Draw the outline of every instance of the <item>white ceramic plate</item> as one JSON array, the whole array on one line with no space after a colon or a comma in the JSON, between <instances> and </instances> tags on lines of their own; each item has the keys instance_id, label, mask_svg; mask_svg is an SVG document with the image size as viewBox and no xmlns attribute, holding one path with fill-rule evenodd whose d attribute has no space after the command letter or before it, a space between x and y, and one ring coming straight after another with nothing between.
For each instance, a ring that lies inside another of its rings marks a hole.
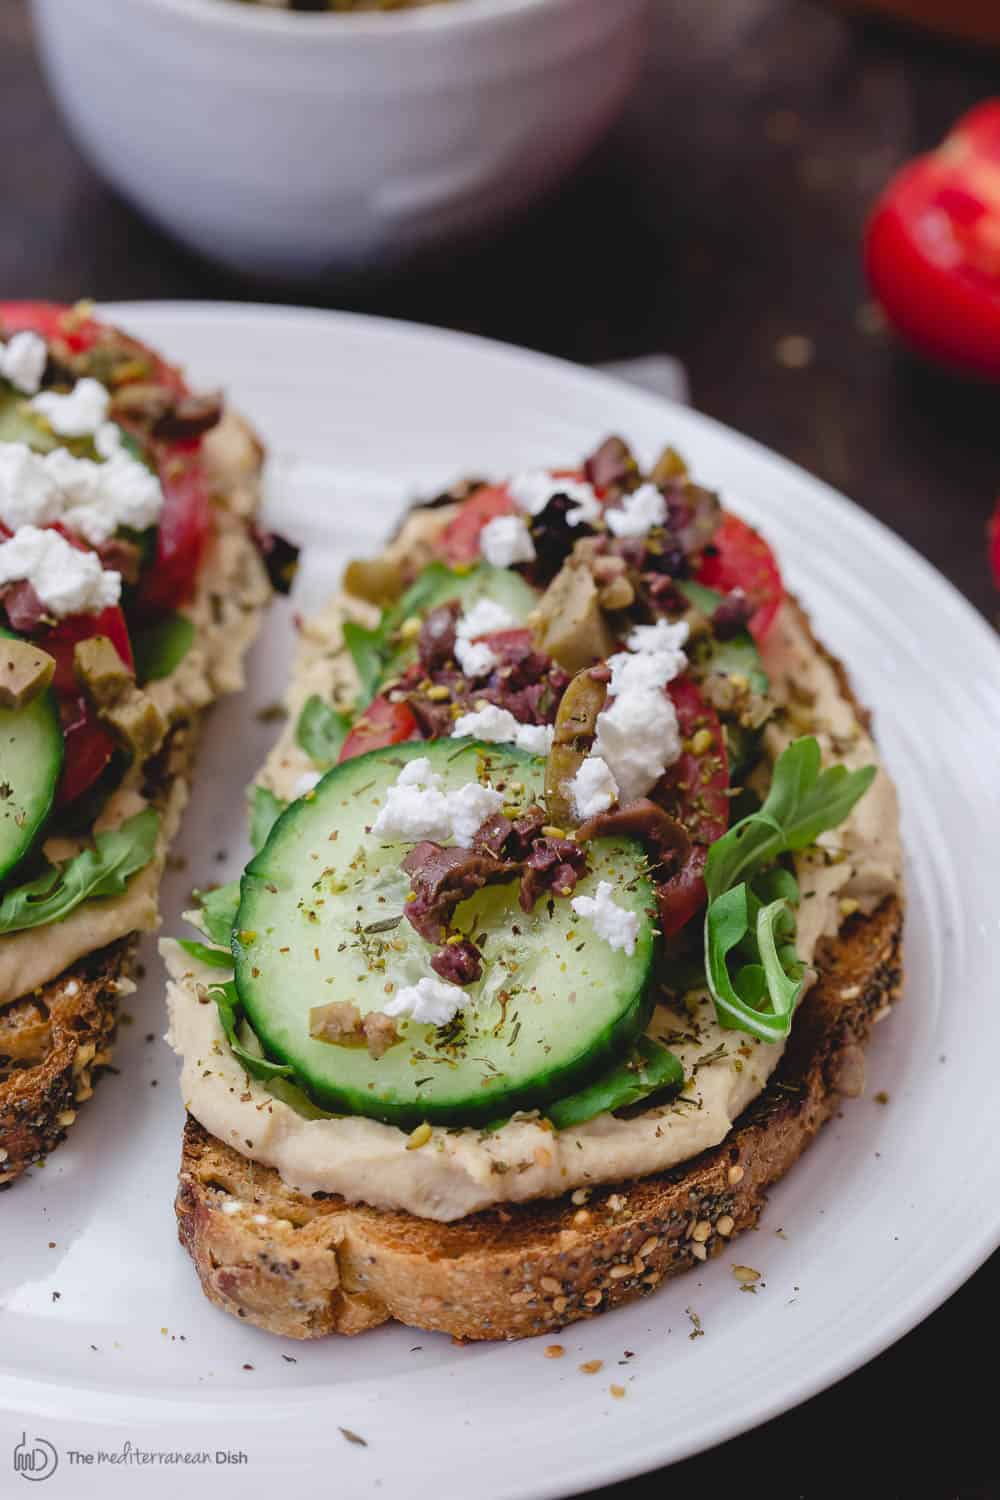
<instances>
[{"instance_id":1,"label":"white ceramic plate","mask_svg":"<svg viewBox=\"0 0 1000 1500\"><path fill-rule=\"evenodd\" d=\"M307 547L294 606L311 609L334 584L346 556L376 548L406 499L468 472L500 475L527 464L576 460L611 429L627 433L647 460L669 439L736 509L766 529L826 641L851 665L902 791L910 864L906 1002L873 1039L868 1096L848 1106L774 1195L759 1232L636 1306L566 1330L562 1361L543 1358L544 1342L466 1347L397 1327L307 1347L276 1340L219 1313L204 1301L176 1239L171 1205L182 1118L172 1056L163 1044L162 980L154 953L116 1057L121 1076L107 1079L52 1162L0 1199L0 1493L19 1493L10 1458L21 1433L53 1443L60 1461L44 1495L199 1493L247 1498L311 1473L332 1496L403 1495L406 1500L562 1496L651 1469L723 1440L807 1398L876 1354L944 1301L1000 1240L1000 1165L995 1077L1000 1035L995 973L1000 654L990 629L932 568L871 518L799 470L703 417L572 366L496 345L414 327L338 315L238 307L139 305L105 310L188 366L198 385L222 384L265 433L272 449L267 520ZM173 931L190 885L236 874L243 859L242 792L275 730L254 716L282 693L291 644L290 607L279 605L252 662L248 694L213 715L181 844L189 866L167 880L166 922ZM73 1460L70 1449L121 1454L125 1441L137 1449L208 1454L211 1466ZM764 1274L757 1295L740 1295L732 1263L751 1263ZM216 1463L217 1450L243 1450L246 1465ZM597 1358L604 1369L588 1377L577 1366ZM367 1448L348 1441L339 1427L366 1437Z\"/></svg>"}]
</instances>

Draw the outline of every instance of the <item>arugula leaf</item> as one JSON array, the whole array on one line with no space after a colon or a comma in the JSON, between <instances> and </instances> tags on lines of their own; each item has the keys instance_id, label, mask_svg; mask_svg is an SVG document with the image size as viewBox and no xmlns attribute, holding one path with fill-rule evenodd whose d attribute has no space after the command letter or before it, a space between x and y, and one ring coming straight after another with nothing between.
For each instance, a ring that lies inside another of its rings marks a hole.
<instances>
[{"instance_id":1,"label":"arugula leaf","mask_svg":"<svg viewBox=\"0 0 1000 1500\"><path fill-rule=\"evenodd\" d=\"M170 675L184 658L194 642L196 630L192 621L184 615L171 613L159 620L132 633L132 642L136 668L136 679L140 685Z\"/></svg>"},{"instance_id":2,"label":"arugula leaf","mask_svg":"<svg viewBox=\"0 0 1000 1500\"><path fill-rule=\"evenodd\" d=\"M371 630L349 619L343 626L344 643L352 658L359 681L359 702L366 705L375 694L381 677L384 663L383 653L384 637L380 629Z\"/></svg>"},{"instance_id":3,"label":"arugula leaf","mask_svg":"<svg viewBox=\"0 0 1000 1500\"><path fill-rule=\"evenodd\" d=\"M148 807L116 828L96 834L93 845L59 867L51 866L33 881L9 890L0 902L0 933L11 933L39 927L62 920L85 900L114 896L124 891L129 878L150 863L154 855L160 822L159 812Z\"/></svg>"},{"instance_id":4,"label":"arugula leaf","mask_svg":"<svg viewBox=\"0 0 1000 1500\"><path fill-rule=\"evenodd\" d=\"M178 939L179 946L193 958L199 962L216 967L227 968L233 968L233 959L230 951L191 940Z\"/></svg>"},{"instance_id":5,"label":"arugula leaf","mask_svg":"<svg viewBox=\"0 0 1000 1500\"><path fill-rule=\"evenodd\" d=\"M684 1081L683 1066L675 1055L658 1043L643 1036L638 1042L632 1057L613 1068L579 1092L557 1101L546 1109L547 1116L556 1129L565 1129L585 1122L600 1114L631 1105L667 1089L680 1090Z\"/></svg>"},{"instance_id":6,"label":"arugula leaf","mask_svg":"<svg viewBox=\"0 0 1000 1500\"><path fill-rule=\"evenodd\" d=\"M204 891L196 890L192 893L200 905L205 929L213 941L228 948L230 944L240 902L240 882L236 880L214 889Z\"/></svg>"},{"instance_id":7,"label":"arugula leaf","mask_svg":"<svg viewBox=\"0 0 1000 1500\"><path fill-rule=\"evenodd\" d=\"M221 1022L231 1050L247 1073L261 1081L267 1081L277 1078L291 1078L293 1074L292 1066L273 1063L249 1050L240 1043L238 1034L241 1026L249 1030L234 980L223 984L209 986L208 993L216 1002Z\"/></svg>"},{"instance_id":8,"label":"arugula leaf","mask_svg":"<svg viewBox=\"0 0 1000 1500\"><path fill-rule=\"evenodd\" d=\"M275 823L285 810L287 805L268 789L257 785L253 791L251 814L250 839L255 854L262 849Z\"/></svg>"},{"instance_id":9,"label":"arugula leaf","mask_svg":"<svg viewBox=\"0 0 1000 1500\"><path fill-rule=\"evenodd\" d=\"M870 766L851 772L840 765L821 771L820 748L815 737L807 736L792 742L775 763L770 790L762 807L735 825L710 848L704 875L710 903L784 853L799 851L814 843L818 835L842 823L875 778L876 767Z\"/></svg>"},{"instance_id":10,"label":"arugula leaf","mask_svg":"<svg viewBox=\"0 0 1000 1500\"><path fill-rule=\"evenodd\" d=\"M336 710L317 695L313 695L305 702L296 726L295 737L298 744L319 768L328 768L336 764L341 749L351 727L352 719L350 715Z\"/></svg>"},{"instance_id":11,"label":"arugula leaf","mask_svg":"<svg viewBox=\"0 0 1000 1500\"><path fill-rule=\"evenodd\" d=\"M704 875L709 899L705 922L705 971L721 1025L738 1028L769 1042L787 1036L803 986L804 966L796 954L794 909L799 903L798 885L790 871L781 867L765 868L782 856L809 847L821 833L842 823L877 775L874 765L851 772L841 765L822 770L819 744L811 735L792 742L776 762L769 794L762 806L739 821L709 851ZM734 975L732 961L741 961Z\"/></svg>"}]
</instances>

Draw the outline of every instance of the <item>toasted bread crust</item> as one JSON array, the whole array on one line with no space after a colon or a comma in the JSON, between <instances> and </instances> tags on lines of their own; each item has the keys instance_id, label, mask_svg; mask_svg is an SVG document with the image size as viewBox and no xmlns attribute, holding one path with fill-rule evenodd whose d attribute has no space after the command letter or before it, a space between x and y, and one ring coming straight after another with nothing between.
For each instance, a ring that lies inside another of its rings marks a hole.
<instances>
[{"instance_id":1,"label":"toasted bread crust","mask_svg":"<svg viewBox=\"0 0 1000 1500\"><path fill-rule=\"evenodd\" d=\"M828 1118L863 1087L865 1042L874 1023L900 995L903 912L899 899L889 898L871 916L853 916L821 955L820 977L800 1009L787 1051L766 1090L735 1125L721 1145L668 1172L619 1186L594 1189L585 1206L569 1198L496 1208L447 1225L346 1203L335 1197L308 1197L287 1187L273 1169L262 1168L209 1135L190 1117L186 1125L176 1208L181 1241L192 1256L204 1290L214 1304L268 1331L302 1340L332 1333L356 1334L390 1319L468 1340L515 1339L542 1334L643 1296L664 1280L722 1251L735 1235L758 1222L770 1186L788 1171Z\"/></svg>"}]
</instances>

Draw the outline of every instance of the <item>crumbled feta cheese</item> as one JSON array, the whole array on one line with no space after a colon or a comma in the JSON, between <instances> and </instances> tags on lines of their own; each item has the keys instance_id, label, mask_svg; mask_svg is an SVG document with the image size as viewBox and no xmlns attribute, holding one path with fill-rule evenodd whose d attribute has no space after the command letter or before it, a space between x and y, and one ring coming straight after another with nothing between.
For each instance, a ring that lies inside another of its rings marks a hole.
<instances>
[{"instance_id":1,"label":"crumbled feta cheese","mask_svg":"<svg viewBox=\"0 0 1000 1500\"><path fill-rule=\"evenodd\" d=\"M534 545L525 522L520 515L501 515L489 522L480 533L480 550L484 559L495 566L510 567L517 563L533 561L536 555Z\"/></svg>"},{"instance_id":2,"label":"crumbled feta cheese","mask_svg":"<svg viewBox=\"0 0 1000 1500\"><path fill-rule=\"evenodd\" d=\"M651 528L663 524L667 515L666 502L661 492L654 484L646 483L633 492L624 496L621 507L605 511L605 519L608 527L615 535L625 537L638 537L646 535Z\"/></svg>"},{"instance_id":3,"label":"crumbled feta cheese","mask_svg":"<svg viewBox=\"0 0 1000 1500\"><path fill-rule=\"evenodd\" d=\"M685 620L674 623L662 619L651 625L640 625L633 628L626 641L628 648L634 652L679 652L686 643L689 635L689 625ZM681 655L681 671L686 665L686 658Z\"/></svg>"},{"instance_id":4,"label":"crumbled feta cheese","mask_svg":"<svg viewBox=\"0 0 1000 1500\"><path fill-rule=\"evenodd\" d=\"M53 431L60 436L71 437L93 436L107 420L111 393L99 382L90 378L79 379L70 393L43 392L33 397L30 404L33 409L46 418Z\"/></svg>"},{"instance_id":5,"label":"crumbled feta cheese","mask_svg":"<svg viewBox=\"0 0 1000 1500\"><path fill-rule=\"evenodd\" d=\"M63 511L63 502L58 487L47 471L41 458L24 443L2 443L0 447L0 521L14 533L25 525L47 526L60 519Z\"/></svg>"},{"instance_id":6,"label":"crumbled feta cheese","mask_svg":"<svg viewBox=\"0 0 1000 1500\"><path fill-rule=\"evenodd\" d=\"M315 789L322 777L322 773L315 771L306 771L299 776L293 787L293 797L297 799L305 796Z\"/></svg>"},{"instance_id":7,"label":"crumbled feta cheese","mask_svg":"<svg viewBox=\"0 0 1000 1500\"><path fill-rule=\"evenodd\" d=\"M639 919L637 915L617 903L614 899L612 885L606 881L600 881L595 897L580 896L573 899L571 903L573 911L580 917L590 922L598 936L605 940L614 951L624 950L629 957L634 953L639 930Z\"/></svg>"},{"instance_id":8,"label":"crumbled feta cheese","mask_svg":"<svg viewBox=\"0 0 1000 1500\"><path fill-rule=\"evenodd\" d=\"M8 381L19 391L29 396L38 392L48 359L48 350L45 341L33 332L23 331L13 335L5 345L0 345L0 376Z\"/></svg>"},{"instance_id":9,"label":"crumbled feta cheese","mask_svg":"<svg viewBox=\"0 0 1000 1500\"><path fill-rule=\"evenodd\" d=\"M473 781L449 793L443 792L441 776L432 771L429 760L422 757L408 763L388 790L385 804L372 826L371 834L388 842L415 842L426 840L443 843L451 839L464 847L470 847L481 824L503 806L504 796L490 787Z\"/></svg>"},{"instance_id":10,"label":"crumbled feta cheese","mask_svg":"<svg viewBox=\"0 0 1000 1500\"><path fill-rule=\"evenodd\" d=\"M384 1013L391 1017L407 1017L419 1023L428 1024L439 1027L450 1023L458 1012L468 1004L472 997L459 987L428 975L414 985L401 987L383 1006Z\"/></svg>"},{"instance_id":11,"label":"crumbled feta cheese","mask_svg":"<svg viewBox=\"0 0 1000 1500\"><path fill-rule=\"evenodd\" d=\"M104 459L110 459L123 449L122 432L116 423L107 420L95 432L93 441L95 449L100 457Z\"/></svg>"},{"instance_id":12,"label":"crumbled feta cheese","mask_svg":"<svg viewBox=\"0 0 1000 1500\"><path fill-rule=\"evenodd\" d=\"M503 794L478 782L470 782L448 795L448 805L452 823L452 832L456 843L464 847L471 847L476 833L484 821L501 810L504 804Z\"/></svg>"},{"instance_id":13,"label":"crumbled feta cheese","mask_svg":"<svg viewBox=\"0 0 1000 1500\"><path fill-rule=\"evenodd\" d=\"M540 756L547 756L552 747L554 736L554 727L549 725L526 725L519 725L515 741L518 748L528 753Z\"/></svg>"},{"instance_id":14,"label":"crumbled feta cheese","mask_svg":"<svg viewBox=\"0 0 1000 1500\"><path fill-rule=\"evenodd\" d=\"M546 756L552 744L554 733L552 726L522 724L507 710L489 703L481 709L461 715L455 722L452 732L453 737L469 736L488 743L512 743L528 753Z\"/></svg>"},{"instance_id":15,"label":"crumbled feta cheese","mask_svg":"<svg viewBox=\"0 0 1000 1500\"><path fill-rule=\"evenodd\" d=\"M618 800L619 790L616 779L605 760L596 755L590 755L583 760L575 775L567 785L576 817L583 821L608 810Z\"/></svg>"},{"instance_id":16,"label":"crumbled feta cheese","mask_svg":"<svg viewBox=\"0 0 1000 1500\"><path fill-rule=\"evenodd\" d=\"M463 714L456 720L452 732L453 737L469 736L489 743L513 743L521 726L512 713L493 704L487 704L481 709Z\"/></svg>"},{"instance_id":17,"label":"crumbled feta cheese","mask_svg":"<svg viewBox=\"0 0 1000 1500\"><path fill-rule=\"evenodd\" d=\"M120 601L122 579L118 572L104 569L95 553L76 548L57 532L28 525L20 528L13 538L0 544L0 585L18 581L29 581L48 611L60 618L68 615L96 613Z\"/></svg>"},{"instance_id":18,"label":"crumbled feta cheese","mask_svg":"<svg viewBox=\"0 0 1000 1500\"><path fill-rule=\"evenodd\" d=\"M611 701L598 717L594 753L605 760L613 773L623 800L629 802L646 794L660 778L667 767L677 760L682 750L676 713L672 700L661 690L638 689L625 692Z\"/></svg>"},{"instance_id":19,"label":"crumbled feta cheese","mask_svg":"<svg viewBox=\"0 0 1000 1500\"><path fill-rule=\"evenodd\" d=\"M593 488L589 483L569 478L558 478L543 470L530 470L514 476L508 483L508 492L519 506L533 516L540 514L555 495L564 495L574 503L574 508L567 513L567 520L570 525L595 522L602 515L601 505Z\"/></svg>"},{"instance_id":20,"label":"crumbled feta cheese","mask_svg":"<svg viewBox=\"0 0 1000 1500\"><path fill-rule=\"evenodd\" d=\"M123 449L110 447L110 437L104 443L111 456L103 463L73 456L65 447L42 456L21 443L0 443L0 520L14 532L24 525L47 526L58 521L96 547L109 539L122 526L140 532L157 523L164 501L160 479ZM105 425L118 433L112 423Z\"/></svg>"},{"instance_id":21,"label":"crumbled feta cheese","mask_svg":"<svg viewBox=\"0 0 1000 1500\"><path fill-rule=\"evenodd\" d=\"M516 627L518 622L512 613L499 603L485 597L478 600L459 620L456 627L457 637L473 640L488 634Z\"/></svg>"},{"instance_id":22,"label":"crumbled feta cheese","mask_svg":"<svg viewBox=\"0 0 1000 1500\"><path fill-rule=\"evenodd\" d=\"M491 648L484 642L476 642L457 636L455 648L455 658L464 675L472 680L486 676L498 666L498 658Z\"/></svg>"},{"instance_id":23,"label":"crumbled feta cheese","mask_svg":"<svg viewBox=\"0 0 1000 1500\"><path fill-rule=\"evenodd\" d=\"M442 843L452 836L452 822L447 798L443 790L440 776L433 772L427 758L418 758L408 763L400 773L394 785L388 789L385 803L372 826L372 835L388 842L417 842L425 839Z\"/></svg>"}]
</instances>

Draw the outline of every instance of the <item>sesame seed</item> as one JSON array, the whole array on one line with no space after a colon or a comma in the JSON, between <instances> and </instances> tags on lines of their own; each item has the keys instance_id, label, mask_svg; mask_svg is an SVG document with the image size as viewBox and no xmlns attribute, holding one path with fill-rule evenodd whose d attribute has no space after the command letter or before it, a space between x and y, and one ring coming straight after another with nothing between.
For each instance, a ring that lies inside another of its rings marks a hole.
<instances>
[{"instance_id":1,"label":"sesame seed","mask_svg":"<svg viewBox=\"0 0 1000 1500\"><path fill-rule=\"evenodd\" d=\"M728 1173L728 1180L730 1185L736 1185L742 1181L745 1174L744 1168L738 1163L730 1167Z\"/></svg>"},{"instance_id":2,"label":"sesame seed","mask_svg":"<svg viewBox=\"0 0 1000 1500\"><path fill-rule=\"evenodd\" d=\"M574 1191L571 1196L571 1201L574 1206L582 1206L589 1200L591 1193L591 1188L582 1187Z\"/></svg>"},{"instance_id":3,"label":"sesame seed","mask_svg":"<svg viewBox=\"0 0 1000 1500\"><path fill-rule=\"evenodd\" d=\"M406 1150L415 1150L423 1146L431 1139L432 1131L430 1124L425 1121L413 1130L408 1138L406 1145Z\"/></svg>"},{"instance_id":4,"label":"sesame seed","mask_svg":"<svg viewBox=\"0 0 1000 1500\"><path fill-rule=\"evenodd\" d=\"M624 1399L626 1392L623 1386L616 1384L611 1384L609 1389L612 1397L616 1399Z\"/></svg>"},{"instance_id":5,"label":"sesame seed","mask_svg":"<svg viewBox=\"0 0 1000 1500\"><path fill-rule=\"evenodd\" d=\"M729 1237L732 1233L735 1226L735 1222L731 1215L722 1215L718 1220L716 1226L717 1232L724 1237Z\"/></svg>"},{"instance_id":6,"label":"sesame seed","mask_svg":"<svg viewBox=\"0 0 1000 1500\"><path fill-rule=\"evenodd\" d=\"M568 1305L568 1299L564 1296L559 1296L554 1299L552 1305L553 1311L560 1316L566 1309Z\"/></svg>"},{"instance_id":7,"label":"sesame seed","mask_svg":"<svg viewBox=\"0 0 1000 1500\"><path fill-rule=\"evenodd\" d=\"M639 1258L645 1258L652 1254L659 1244L659 1240L657 1236L652 1236L643 1243L638 1252Z\"/></svg>"},{"instance_id":8,"label":"sesame seed","mask_svg":"<svg viewBox=\"0 0 1000 1500\"><path fill-rule=\"evenodd\" d=\"M699 1261L703 1261L707 1260L707 1251L703 1243L693 1241L690 1245L691 1254Z\"/></svg>"},{"instance_id":9,"label":"sesame seed","mask_svg":"<svg viewBox=\"0 0 1000 1500\"><path fill-rule=\"evenodd\" d=\"M700 1243L707 1241L711 1233L711 1223L706 1218L696 1223L692 1232L692 1239Z\"/></svg>"},{"instance_id":10,"label":"sesame seed","mask_svg":"<svg viewBox=\"0 0 1000 1500\"><path fill-rule=\"evenodd\" d=\"M549 1276L545 1276L540 1279L540 1285L543 1291L553 1294L558 1294L561 1290L561 1284L554 1278Z\"/></svg>"},{"instance_id":11,"label":"sesame seed","mask_svg":"<svg viewBox=\"0 0 1000 1500\"><path fill-rule=\"evenodd\" d=\"M630 1265L619 1265L612 1266L609 1275L612 1280L620 1280L633 1274L633 1267Z\"/></svg>"},{"instance_id":12,"label":"sesame seed","mask_svg":"<svg viewBox=\"0 0 1000 1500\"><path fill-rule=\"evenodd\" d=\"M591 1308L598 1306L600 1304L603 1295L601 1291L595 1289L585 1294L582 1300L584 1306Z\"/></svg>"},{"instance_id":13,"label":"sesame seed","mask_svg":"<svg viewBox=\"0 0 1000 1500\"><path fill-rule=\"evenodd\" d=\"M742 1265L734 1265L732 1268L732 1273L737 1280L744 1284L752 1284L760 1280L761 1273L753 1268Z\"/></svg>"},{"instance_id":14,"label":"sesame seed","mask_svg":"<svg viewBox=\"0 0 1000 1500\"><path fill-rule=\"evenodd\" d=\"M563 1357L565 1353L564 1345L559 1344L551 1344L544 1349L544 1356L548 1359L559 1359Z\"/></svg>"},{"instance_id":15,"label":"sesame seed","mask_svg":"<svg viewBox=\"0 0 1000 1500\"><path fill-rule=\"evenodd\" d=\"M600 1372L603 1367L603 1361L599 1359L593 1359L583 1363L578 1367L581 1373L588 1375L593 1375Z\"/></svg>"}]
</instances>

